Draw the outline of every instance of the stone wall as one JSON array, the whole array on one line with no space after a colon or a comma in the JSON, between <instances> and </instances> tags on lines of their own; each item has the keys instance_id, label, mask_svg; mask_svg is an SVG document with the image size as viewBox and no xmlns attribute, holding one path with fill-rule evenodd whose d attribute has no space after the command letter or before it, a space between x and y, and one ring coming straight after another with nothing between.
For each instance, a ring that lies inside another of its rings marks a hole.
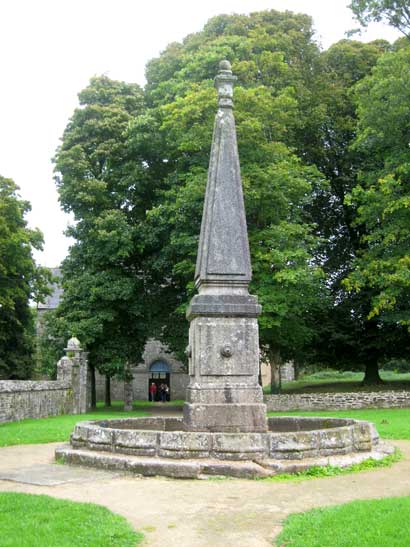
<instances>
[{"instance_id":1,"label":"stone wall","mask_svg":"<svg viewBox=\"0 0 410 547\"><path fill-rule=\"evenodd\" d=\"M33 381L11 380L0 381L0 423L16 421L28 418L40 418L64 414L79 414L86 413L90 408L90 380L87 353L82 351L77 339L73 338L68 341L67 354L72 357L65 356L57 363L57 381Z\"/></svg>"},{"instance_id":2,"label":"stone wall","mask_svg":"<svg viewBox=\"0 0 410 547\"><path fill-rule=\"evenodd\" d=\"M361 392L339 393L322 393L300 394L282 394L265 396L265 401L268 411L288 411L307 410L311 411L320 410L346 410L368 408L410 408L410 392L406 391L382 391L378 392Z\"/></svg>"},{"instance_id":3,"label":"stone wall","mask_svg":"<svg viewBox=\"0 0 410 547\"><path fill-rule=\"evenodd\" d=\"M0 423L22 420L26 418L39 418L68 413L73 413L74 400L73 391L70 385L63 381L17 381L0 381Z\"/></svg>"},{"instance_id":4,"label":"stone wall","mask_svg":"<svg viewBox=\"0 0 410 547\"><path fill-rule=\"evenodd\" d=\"M124 383L123 381L112 378L110 383L111 399L114 400L124 400ZM105 376L100 374L97 370L95 373L96 385L96 395L97 401L104 401L105 397Z\"/></svg>"}]
</instances>

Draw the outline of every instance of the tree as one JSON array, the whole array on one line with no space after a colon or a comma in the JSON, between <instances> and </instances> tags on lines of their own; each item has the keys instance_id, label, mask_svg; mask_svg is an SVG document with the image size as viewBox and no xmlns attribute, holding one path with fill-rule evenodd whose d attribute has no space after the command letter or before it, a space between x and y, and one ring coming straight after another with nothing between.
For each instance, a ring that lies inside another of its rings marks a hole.
<instances>
[{"instance_id":1,"label":"tree","mask_svg":"<svg viewBox=\"0 0 410 547\"><path fill-rule=\"evenodd\" d=\"M356 224L364 227L362 239L363 246L354 263L354 269L345 282L347 287L359 293L364 290L372 290L371 304L367 317L410 327L410 280L409 276L410 256L410 211L410 157L409 152L410 132L410 73L409 69L410 49L406 47L382 57L373 73L358 85L356 92L359 117L359 130L355 145L363 157L363 163L359 178L360 183L353 190L348 200L357 210Z\"/></svg>"},{"instance_id":2,"label":"tree","mask_svg":"<svg viewBox=\"0 0 410 547\"><path fill-rule=\"evenodd\" d=\"M341 281L351 272L353 259L361 249L362 228L354 224L356 210L346 203L346 198L357 183L357 177L362 161L361 153L352 147L357 131L357 115L353 92L355 85L368 75L379 59L390 47L387 42L377 40L366 44L350 40L342 40L321 54L321 70L317 88L317 97L323 113L321 125L310 148L308 159L317 166L330 183L326 190L316 194L311 213L316 222L317 232L321 239L320 256L330 294L330 305L321 309L314 319L316 336L312 359L322 365L339 368L365 368L365 382L380 381L377 364L382 354L382 347L377 341L386 334L372 328L367 319L371 295L369 291L363 291L360 295L348 292Z\"/></svg>"},{"instance_id":3,"label":"tree","mask_svg":"<svg viewBox=\"0 0 410 547\"><path fill-rule=\"evenodd\" d=\"M317 246L309 205L315 192L321 192L326 182L314 166L307 166L295 156L291 148L309 142L302 128L308 133L319 123L312 110L312 74L316 69L319 51L312 39L311 20L306 16L272 11L243 16L221 16L210 20L202 32L187 37L182 44L173 44L158 58L149 63L147 69L147 100L155 134L162 136L162 156L166 169L156 177L157 166L149 166L152 180L160 181L157 203L148 211L146 221L140 227L141 240L144 244L144 271L150 279L154 315L159 318L158 331L181 358L188 338L184 311L193 293L193 278L216 101L212 83L219 61L224 57L229 59L238 78L235 94L235 111L254 274L252 290L258 294L264 310L261 319L261 341L273 353L300 359L304 349L314 336L311 326L311 315L325 300L318 297L327 293L321 271L314 259ZM131 125L130 136L141 142L141 125L138 120Z\"/></svg>"},{"instance_id":4,"label":"tree","mask_svg":"<svg viewBox=\"0 0 410 547\"><path fill-rule=\"evenodd\" d=\"M36 229L28 229L25 215L30 209L29 203L21 199L18 194L19 189L12 180L0 176L0 378L22 379L29 378L34 366L33 352L34 348L34 316L29 306L30 298L39 299L47 293L46 285L49 276L44 268L37 267L32 255L32 249L41 250L43 241L41 232Z\"/></svg>"},{"instance_id":5,"label":"tree","mask_svg":"<svg viewBox=\"0 0 410 547\"><path fill-rule=\"evenodd\" d=\"M88 87L79 94L81 108L77 108L64 133L63 142L55 157L56 180L63 209L74 214L75 222L67 232L76 240L62 266L64 295L57 313L59 324L54 330L66 336L76 335L90 353L90 364L108 377L124 374L125 362L138 362L145 340L143 314L144 280L139 268L137 220L141 210L145 211L146 204L150 191L143 163L133 156L126 144L128 125L143 109L142 91L138 85L115 81L104 76L92 78Z\"/></svg>"},{"instance_id":6,"label":"tree","mask_svg":"<svg viewBox=\"0 0 410 547\"><path fill-rule=\"evenodd\" d=\"M359 23L365 27L372 22L376 22L385 21L392 26L396 28L406 36L410 37L410 8L408 0L352 0L350 7Z\"/></svg>"}]
</instances>

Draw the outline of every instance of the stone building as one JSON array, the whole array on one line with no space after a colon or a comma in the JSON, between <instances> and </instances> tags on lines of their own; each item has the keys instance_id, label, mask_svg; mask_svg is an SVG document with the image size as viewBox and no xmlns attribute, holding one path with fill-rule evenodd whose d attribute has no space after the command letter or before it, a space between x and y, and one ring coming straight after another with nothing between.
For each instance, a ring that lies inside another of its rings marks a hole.
<instances>
[{"instance_id":1,"label":"stone building","mask_svg":"<svg viewBox=\"0 0 410 547\"><path fill-rule=\"evenodd\" d=\"M142 362L137 365L131 367L133 378L132 387L134 400L148 400L148 386L152 381L158 385L164 383L168 385L170 391L169 395L171 400L184 399L186 387L188 383L188 376L184 367L166 347L157 340L149 339L146 343ZM58 281L52 285L52 294L46 297L45 301L37 304L37 333L41 334L42 324L42 317L45 312L56 309L63 294L63 290ZM111 397L115 400L124 400L124 382L113 379L111 383ZM97 400L104 400L105 382L104 376L96 373L96 384ZM52 274L56 279L61 279L61 270L53 267Z\"/></svg>"},{"instance_id":2,"label":"stone building","mask_svg":"<svg viewBox=\"0 0 410 547\"><path fill-rule=\"evenodd\" d=\"M159 400L159 387L163 382L169 386L169 394L170 400L184 399L188 380L187 372L184 367L166 347L158 341L150 338L146 343L142 362L136 366L131 367L133 379L132 384L133 400L149 400L149 386L153 381L157 386L157 400ZM111 383L111 397L115 400L124 400L124 383L113 379ZM96 378L96 382L97 400L104 400L105 380L104 376L97 373Z\"/></svg>"},{"instance_id":3,"label":"stone building","mask_svg":"<svg viewBox=\"0 0 410 547\"><path fill-rule=\"evenodd\" d=\"M51 285L52 293L45 298L44 302L37 303L37 310L36 331L38 336L41 335L43 327L43 317L46 312L56 309L63 293L63 290L59 282L62 276L61 269L59 268L51 268L52 277L56 279L56 282Z\"/></svg>"}]
</instances>

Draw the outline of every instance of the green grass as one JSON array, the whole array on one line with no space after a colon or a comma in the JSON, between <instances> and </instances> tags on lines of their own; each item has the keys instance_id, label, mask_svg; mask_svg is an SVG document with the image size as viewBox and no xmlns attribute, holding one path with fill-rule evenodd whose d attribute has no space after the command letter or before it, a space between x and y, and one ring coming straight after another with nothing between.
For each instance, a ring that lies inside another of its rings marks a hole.
<instances>
[{"instance_id":1,"label":"green grass","mask_svg":"<svg viewBox=\"0 0 410 547\"><path fill-rule=\"evenodd\" d=\"M303 513L292 515L286 519L282 533L276 539L275 545L283 547L406 547L410 544L410 520L405 516L410 514L410 497L402 497L400 498L388 498L379 500L357 501L329 508L317 509Z\"/></svg>"},{"instance_id":2,"label":"green grass","mask_svg":"<svg viewBox=\"0 0 410 547\"><path fill-rule=\"evenodd\" d=\"M344 467L334 466L314 466L307 470L291 474L282 474L260 479L259 480L270 482L292 481L296 482L308 479L327 477L331 477L376 469L390 466L400 460L403 457L398 449L394 453L380 460L376 460L371 458L363 462Z\"/></svg>"},{"instance_id":3,"label":"green grass","mask_svg":"<svg viewBox=\"0 0 410 547\"><path fill-rule=\"evenodd\" d=\"M154 403L148 401L144 401L140 400L138 401L134 401L133 403L133 407L136 408L152 408L154 404L157 405L167 407L181 407L183 406L185 401L183 400L174 400L167 402L163 403L159 401L157 401ZM118 401L114 401L114 404L122 404L122 402ZM97 407L99 404L103 404L101 403L97 403Z\"/></svg>"},{"instance_id":4,"label":"green grass","mask_svg":"<svg viewBox=\"0 0 410 547\"><path fill-rule=\"evenodd\" d=\"M363 372L342 371L330 370L324 370L313 374L303 376L298 380L283 384L282 388L282 392L287 393L304 393L337 392L360 391L367 392L371 391L394 390L406 390L410 389L410 373L398 373L391 371L381 371L380 375L384 383L379 385L369 386L360 385L364 376ZM265 393L270 393L270 386L264 389Z\"/></svg>"},{"instance_id":5,"label":"green grass","mask_svg":"<svg viewBox=\"0 0 410 547\"><path fill-rule=\"evenodd\" d=\"M148 414L141 410L126 412L122 411L122 402L114 402L112 407L106 408L99 404L96 411L87 414L75 415L64 415L53 417L38 419L29 419L0 425L0 447L7 446L25 444L37 444L53 442L64 442L69 440L69 437L76 423L81 421L111 418L146 416Z\"/></svg>"},{"instance_id":6,"label":"green grass","mask_svg":"<svg viewBox=\"0 0 410 547\"><path fill-rule=\"evenodd\" d=\"M381 437L388 439L397 439L410 440L410 409L363 409L359 410L335 411L310 411L274 412L267 413L270 416L290 415L309 416L324 416L345 418L350 418L369 421L374 423Z\"/></svg>"},{"instance_id":7,"label":"green grass","mask_svg":"<svg viewBox=\"0 0 410 547\"><path fill-rule=\"evenodd\" d=\"M133 547L139 544L143 538L143 534L135 532L124 518L111 512L102 506L86 503L78 503L56 499L43 495L35 495L16 493L0 493L0 528L1 532L0 543L2 547L71 547L75 546L88 547Z\"/></svg>"}]
</instances>

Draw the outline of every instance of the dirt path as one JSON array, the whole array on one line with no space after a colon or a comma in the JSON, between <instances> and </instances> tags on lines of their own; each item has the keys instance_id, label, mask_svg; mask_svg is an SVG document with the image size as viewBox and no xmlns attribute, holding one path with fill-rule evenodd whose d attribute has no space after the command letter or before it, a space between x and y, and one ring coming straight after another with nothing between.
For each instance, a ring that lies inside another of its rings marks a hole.
<instances>
[{"instance_id":1,"label":"dirt path","mask_svg":"<svg viewBox=\"0 0 410 547\"><path fill-rule=\"evenodd\" d=\"M404 458L390 468L337 477L309 480L297 483L289 482L281 483L232 479L233 480L178 481L161 478L137 478L53 465L53 452L58 443L0 448L0 472L3 476L16 470L24 474L14 480L0 480L0 491L10 491L48 494L55 497L99 503L126 517L136 529L143 531L146 537L145 546L211 547L262 547L271 546L273 537L279 532L283 519L290 513L304 511L314 507L342 503L353 500L406 495L410 495L410 441L398 441L394 443L403 451ZM47 475L47 468L61 474L61 483L52 485L30 484L30 477L35 477L38 470ZM66 482L73 475L76 482Z\"/></svg>"}]
</instances>

